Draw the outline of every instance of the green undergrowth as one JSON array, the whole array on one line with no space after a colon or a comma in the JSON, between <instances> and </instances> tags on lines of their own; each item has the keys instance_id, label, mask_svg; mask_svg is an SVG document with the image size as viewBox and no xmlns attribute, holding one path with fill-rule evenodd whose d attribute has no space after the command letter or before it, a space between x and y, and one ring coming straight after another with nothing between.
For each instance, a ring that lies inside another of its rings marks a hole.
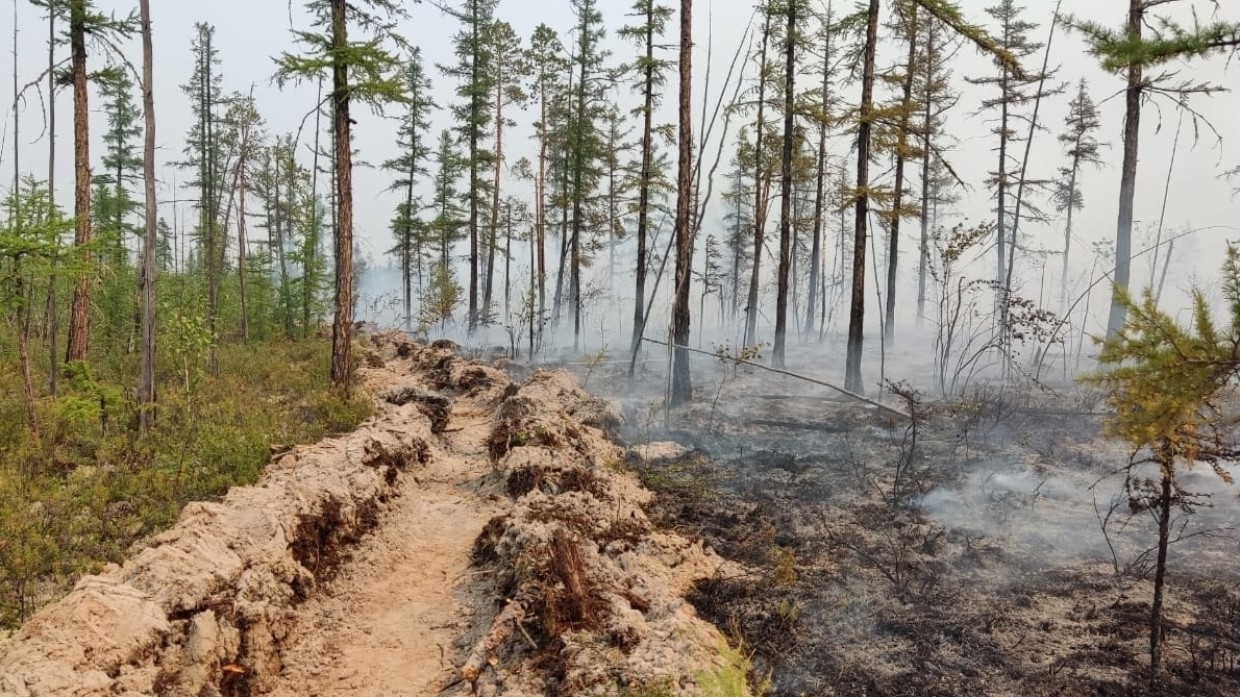
<instances>
[{"instance_id":1,"label":"green undergrowth","mask_svg":"<svg viewBox=\"0 0 1240 697\"><path fill-rule=\"evenodd\" d=\"M57 397L42 396L37 405L41 437L37 442L28 427L19 374L11 354L0 355L0 629L16 627L38 607L66 593L80 575L100 570L107 562L119 562L145 540L172 524L187 501L216 499L233 486L256 482L273 449L317 441L325 436L350 431L371 412L369 400L345 400L327 387L328 345L321 339L219 346L214 370L201 370L187 376L171 355L161 366L158 416L152 431L142 436L131 427L137 418L125 375L136 374L136 356L72 367L61 380Z\"/></svg>"}]
</instances>

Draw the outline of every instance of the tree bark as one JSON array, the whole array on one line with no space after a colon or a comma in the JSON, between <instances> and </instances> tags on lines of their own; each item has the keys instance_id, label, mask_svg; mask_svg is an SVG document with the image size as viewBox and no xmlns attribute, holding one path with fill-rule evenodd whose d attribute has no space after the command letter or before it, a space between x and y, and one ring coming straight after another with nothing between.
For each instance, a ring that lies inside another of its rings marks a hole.
<instances>
[{"instance_id":1,"label":"tree bark","mask_svg":"<svg viewBox=\"0 0 1240 697\"><path fill-rule=\"evenodd\" d=\"M832 46L833 28L830 24L834 19L828 14L826 21L828 22L824 52L822 79L822 119L817 147L817 169L813 225L813 233L811 265L807 297L807 311L804 331L807 336L812 335L819 299L819 286L822 273L822 247L824 228L825 187L827 175L827 137L828 133L827 120L827 110L830 99ZM826 300L825 296L820 299L825 306Z\"/></svg>"},{"instance_id":2,"label":"tree bark","mask_svg":"<svg viewBox=\"0 0 1240 697\"><path fill-rule=\"evenodd\" d=\"M150 9L150 0L140 0L143 70L142 86L144 119L145 123L143 167L144 183L145 227L140 284L142 299L142 343L138 392L138 413L140 429L144 432L149 430L154 420L153 408L156 401L155 370L156 354L156 308L157 292L156 249L158 243L155 156L156 140L156 126L153 87L153 52Z\"/></svg>"},{"instance_id":3,"label":"tree bark","mask_svg":"<svg viewBox=\"0 0 1240 697\"><path fill-rule=\"evenodd\" d=\"M1111 340L1121 332L1126 320L1126 308L1120 295L1129 288L1131 257L1131 239L1133 224L1140 132L1141 102L1143 87L1143 68L1138 62L1128 68L1121 182L1116 237L1114 283L1106 337ZM1145 0L1130 0L1129 17L1127 28L1127 40L1140 41L1144 25Z\"/></svg>"},{"instance_id":4,"label":"tree bark","mask_svg":"<svg viewBox=\"0 0 1240 697\"><path fill-rule=\"evenodd\" d=\"M673 310L673 340L677 347L688 347L690 335L690 283L694 243L690 217L692 177L692 0L681 0L680 17L678 173L678 184L676 218L676 241L675 300ZM688 402L692 396L689 360L689 353L682 348L677 348L674 352L672 383L670 402L673 406Z\"/></svg>"},{"instance_id":5,"label":"tree bark","mask_svg":"<svg viewBox=\"0 0 1240 697\"><path fill-rule=\"evenodd\" d=\"M70 41L74 103L75 217L75 247L89 244L91 237L91 176L89 154L89 113L85 38L86 30L86 0L70 0ZM71 307L71 314L66 357L67 361L85 360L88 352L90 323L90 298L92 282L88 272L78 272ZM88 253L83 265L89 267Z\"/></svg>"},{"instance_id":6,"label":"tree bark","mask_svg":"<svg viewBox=\"0 0 1240 697\"><path fill-rule=\"evenodd\" d=\"M878 27L880 11L880 0L870 0L866 35L857 154L857 187L855 208L853 265L850 318L847 344L845 388L861 395L865 393L861 365L864 336L864 318L867 228L869 208L869 171L871 147L873 99Z\"/></svg>"},{"instance_id":7,"label":"tree bark","mask_svg":"<svg viewBox=\"0 0 1240 697\"><path fill-rule=\"evenodd\" d=\"M353 333L353 239L352 170L348 83L348 67L340 57L335 57L333 65L333 89L336 191L338 216L335 231L335 316L333 326L331 381L334 386L342 388L347 397L351 391L351 348ZM346 0L331 0L332 22L332 45L337 52L347 45Z\"/></svg>"},{"instance_id":8,"label":"tree bark","mask_svg":"<svg viewBox=\"0 0 1240 697\"><path fill-rule=\"evenodd\" d=\"M792 246L791 231L793 183L792 179L793 133L795 121L795 40L797 0L787 0L787 18L785 44L785 71L784 126L781 171L780 251L776 313L776 325L772 359L772 365L777 368L783 368L785 364L789 279Z\"/></svg>"}]
</instances>

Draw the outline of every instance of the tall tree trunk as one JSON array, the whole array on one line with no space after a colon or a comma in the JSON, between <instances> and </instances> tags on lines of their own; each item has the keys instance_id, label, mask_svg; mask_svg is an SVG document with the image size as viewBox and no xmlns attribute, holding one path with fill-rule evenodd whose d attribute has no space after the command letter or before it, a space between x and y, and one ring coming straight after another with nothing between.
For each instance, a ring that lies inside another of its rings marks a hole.
<instances>
[{"instance_id":1,"label":"tall tree trunk","mask_svg":"<svg viewBox=\"0 0 1240 697\"><path fill-rule=\"evenodd\" d=\"M322 222L319 218L319 204L317 191L319 168L321 128L323 79L321 75L318 81L318 95L316 103L314 151L312 162L310 200L311 213L310 220L310 229L313 239L306 246L306 253L303 262L302 297L302 331L304 337L308 337L310 332L311 308L314 295L314 279L311 273L318 263L320 226Z\"/></svg>"},{"instance_id":2,"label":"tall tree trunk","mask_svg":"<svg viewBox=\"0 0 1240 697\"><path fill-rule=\"evenodd\" d=\"M483 313L490 316L493 297L493 283L495 256L498 238L501 176L503 157L503 90L505 85L502 77L496 80L495 142L493 182L491 208L491 218L489 228L487 256L487 268L484 286L484 294Z\"/></svg>"},{"instance_id":3,"label":"tall tree trunk","mask_svg":"<svg viewBox=\"0 0 1240 697\"><path fill-rule=\"evenodd\" d=\"M673 343L678 347L687 347L690 339L690 284L694 243L690 215L692 180L692 114L691 110L692 84L692 0L681 0L679 74L678 183L676 217L676 242L675 297L673 309ZM689 353L682 348L675 348L674 355L670 404L674 406L688 402L692 396L689 360Z\"/></svg>"},{"instance_id":4,"label":"tall tree trunk","mask_svg":"<svg viewBox=\"0 0 1240 697\"><path fill-rule=\"evenodd\" d=\"M1069 182L1069 201L1066 213L1066 220L1064 236L1064 246L1061 275L1059 313L1062 318L1068 307L1068 277L1070 263L1069 259L1075 207L1073 203L1075 196L1079 162L1078 158L1074 156Z\"/></svg>"},{"instance_id":5,"label":"tall tree trunk","mask_svg":"<svg viewBox=\"0 0 1240 697\"><path fill-rule=\"evenodd\" d=\"M57 0L48 0L48 64L47 68L48 112L48 202L49 214L56 209L55 167L56 157L56 81L55 60ZM58 348L59 310L57 287L58 283L57 272L60 240L58 235L54 243L56 254L52 260L52 269L48 283L47 308L49 371L49 391L53 398L58 397L59 352Z\"/></svg>"},{"instance_id":6,"label":"tall tree trunk","mask_svg":"<svg viewBox=\"0 0 1240 697\"><path fill-rule=\"evenodd\" d=\"M138 408L139 427L144 432L150 429L154 419L153 407L156 401L155 372L156 350L156 308L157 292L156 249L158 242L155 160L156 128L153 87L153 52L150 10L150 0L140 0L141 28L143 59L143 109L145 125L143 166L145 226L140 283L142 299L142 343L138 392Z\"/></svg>"},{"instance_id":7,"label":"tall tree trunk","mask_svg":"<svg viewBox=\"0 0 1240 697\"><path fill-rule=\"evenodd\" d=\"M291 291L287 265L285 225L291 211L294 194L291 173L289 175L289 183L284 202L281 197L281 186L285 183L281 178L283 152L278 142L272 154L275 159L275 190L274 223L268 221L274 236L275 253L279 270L279 295L280 313L283 321L285 336L291 339L293 332L291 313Z\"/></svg>"},{"instance_id":8,"label":"tall tree trunk","mask_svg":"<svg viewBox=\"0 0 1240 697\"><path fill-rule=\"evenodd\" d=\"M762 41L760 64L755 160L754 188L755 194L754 221L754 253L752 262L746 316L746 325L745 344L751 346L757 343L757 323L760 281L761 260L765 244L766 191L763 186L763 150L765 130L764 118L767 60L771 20L768 8L764 8L765 17Z\"/></svg>"},{"instance_id":9,"label":"tall tree trunk","mask_svg":"<svg viewBox=\"0 0 1240 697\"><path fill-rule=\"evenodd\" d=\"M1126 308L1122 302L1121 293L1128 291L1130 276L1131 254L1131 238L1133 225L1140 132L1141 102L1143 87L1143 71L1140 63L1134 63L1128 70L1121 181L1116 238L1114 283L1106 337L1111 340L1121 332L1126 321ZM1146 0L1130 0L1129 18L1126 38L1130 41L1140 41L1143 31Z\"/></svg>"},{"instance_id":10,"label":"tall tree trunk","mask_svg":"<svg viewBox=\"0 0 1240 697\"><path fill-rule=\"evenodd\" d=\"M870 0L866 36L857 153L857 169L851 306L846 361L846 389L861 394L865 393L861 367L864 337L865 270L867 235L867 222L869 211L869 174L871 147L873 99L878 27L880 11L880 0Z\"/></svg>"},{"instance_id":11,"label":"tall tree trunk","mask_svg":"<svg viewBox=\"0 0 1240 697\"><path fill-rule=\"evenodd\" d=\"M335 273L335 316L333 326L331 381L334 386L342 387L346 396L351 393L351 348L353 332L353 239L352 170L348 83L348 66L338 56L333 63L333 90L336 185L338 223L334 231L336 268ZM332 44L337 52L347 45L346 0L331 0L332 20Z\"/></svg>"},{"instance_id":12,"label":"tall tree trunk","mask_svg":"<svg viewBox=\"0 0 1240 697\"><path fill-rule=\"evenodd\" d=\"M792 241L791 236L793 183L792 179L793 133L795 121L795 41L797 0L788 0L785 45L785 79L784 122L781 174L780 253L777 281L778 285L776 314L776 325L772 359L772 366L783 369L785 362L789 281Z\"/></svg>"},{"instance_id":13,"label":"tall tree trunk","mask_svg":"<svg viewBox=\"0 0 1240 697\"><path fill-rule=\"evenodd\" d=\"M75 247L89 244L91 237L91 176L89 154L89 114L85 39L87 9L85 0L70 0L70 40L74 102L75 218ZM66 356L67 361L86 360L89 343L91 279L88 272L78 271L71 307L71 315ZM89 263L84 263L85 268L89 268Z\"/></svg>"},{"instance_id":14,"label":"tall tree trunk","mask_svg":"<svg viewBox=\"0 0 1240 697\"><path fill-rule=\"evenodd\" d=\"M471 93L470 98L469 151L469 268L468 309L468 332L471 337L478 326L479 315L479 201L479 163L478 159L479 141L478 127L480 106L478 97ZM481 39L477 3L471 3L471 23L472 39L475 49L471 57L471 66L470 85L477 85L479 77L478 54L477 46Z\"/></svg>"},{"instance_id":15,"label":"tall tree trunk","mask_svg":"<svg viewBox=\"0 0 1240 697\"><path fill-rule=\"evenodd\" d=\"M830 101L832 46L831 7L828 7L828 15L826 19L828 26L824 51L822 81L822 107L823 111L817 147L816 164L817 168L813 224L813 232L811 266L807 297L807 310L804 330L807 336L812 333L819 300L819 287L822 268L825 196L826 179L828 175L827 166L827 105ZM824 294L820 301L825 305L826 299Z\"/></svg>"},{"instance_id":16,"label":"tall tree trunk","mask_svg":"<svg viewBox=\"0 0 1240 697\"><path fill-rule=\"evenodd\" d=\"M932 148L934 136L933 111L935 93L932 86L937 67L936 26L937 19L929 18L926 28L926 39L924 77L926 84L924 101L922 105L924 122L922 135L920 233L918 274L917 325L921 328L925 319L926 291L930 260L930 214Z\"/></svg>"},{"instance_id":17,"label":"tall tree trunk","mask_svg":"<svg viewBox=\"0 0 1240 697\"><path fill-rule=\"evenodd\" d=\"M894 191L892 206L893 212L890 224L890 232L887 273L887 290L884 332L885 343L889 348L894 342L894 337L898 259L900 230L903 213L905 173L912 105L912 94L916 56L919 13L918 7L914 5L908 11L912 14L908 19L908 48L905 73L902 88L902 97L898 128Z\"/></svg>"},{"instance_id":18,"label":"tall tree trunk","mask_svg":"<svg viewBox=\"0 0 1240 697\"><path fill-rule=\"evenodd\" d=\"M546 218L547 214L546 199L546 179L549 141L548 134L548 103L546 65L540 67L542 73L539 80L540 100L539 145L539 164L535 208L535 251L537 271L538 318L531 317L531 328L536 321L540 339L547 310L546 295Z\"/></svg>"},{"instance_id":19,"label":"tall tree trunk","mask_svg":"<svg viewBox=\"0 0 1240 697\"><path fill-rule=\"evenodd\" d=\"M648 247L649 211L653 149L653 121L655 76L654 55L654 18L655 2L647 3L645 44L646 48L646 61L644 73L644 86L643 125L641 151L641 172L638 184L637 250L633 332L631 346L631 354L634 359L640 350L646 322L644 311L648 265ZM630 360L630 375L634 373L635 360Z\"/></svg>"}]
</instances>

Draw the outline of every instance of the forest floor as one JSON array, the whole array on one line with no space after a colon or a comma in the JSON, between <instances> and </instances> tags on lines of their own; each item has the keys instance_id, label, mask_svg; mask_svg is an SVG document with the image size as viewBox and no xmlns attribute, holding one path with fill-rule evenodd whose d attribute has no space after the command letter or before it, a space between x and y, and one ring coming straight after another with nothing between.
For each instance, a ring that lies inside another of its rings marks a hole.
<instances>
[{"instance_id":1,"label":"forest floor","mask_svg":"<svg viewBox=\"0 0 1240 697\"><path fill-rule=\"evenodd\" d=\"M975 381L960 397L938 400L918 395L916 430L906 420L812 384L700 356L693 359L695 400L668 416L660 406L666 379L658 350L635 380L627 376L627 362L596 362L571 366L595 392L625 401L630 443L675 440L687 449L682 455L637 465L643 482L658 493L649 513L658 525L704 543L752 572L742 577L718 576L698 584L690 598L702 616L744 638L759 674L770 675L774 696L961 697L968 695L1240 695L1240 566L1235 555L1240 529L1238 491L1203 465L1179 474L1188 506L1175 511L1164 628L1164 677L1152 692L1146 685L1155 526L1148 510L1134 504L1147 471L1137 470L1136 490L1125 490L1123 472L1129 453L1101 436L1105 411L1098 394L1071 384ZM790 355L790 367L829 381L843 373L817 354ZM910 404L888 391L883 402L907 412Z\"/></svg>"}]
</instances>

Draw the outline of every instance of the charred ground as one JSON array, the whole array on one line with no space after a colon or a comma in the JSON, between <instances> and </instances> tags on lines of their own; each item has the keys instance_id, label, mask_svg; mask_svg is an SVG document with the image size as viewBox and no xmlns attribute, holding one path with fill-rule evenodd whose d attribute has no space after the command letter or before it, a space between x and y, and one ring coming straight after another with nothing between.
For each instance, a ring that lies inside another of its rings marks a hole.
<instances>
[{"instance_id":1,"label":"charred ground","mask_svg":"<svg viewBox=\"0 0 1240 697\"><path fill-rule=\"evenodd\" d=\"M715 576L697 583L691 598L701 615L743 640L778 695L958 696L971 695L1147 695L1152 523L1144 513L1130 511L1117 472L1128 454L1102 438L1098 395L1072 387L975 385L962 397L935 401L907 392L905 398L889 394L888 403L913 412L918 425L779 377L703 361L698 364L698 400L673 414L670 429L657 405L658 377L630 382L620 366L611 371L592 366L591 388L627 395L630 412L628 437L635 446L631 464L657 496L649 512L656 523L697 539L751 570L744 574ZM1209 503L1179 521L1170 567L1165 678L1156 695L1226 695L1240 693L1240 631L1236 630L1235 493L1208 476L1189 477ZM642 443L674 439L688 450L642 457Z\"/></svg>"}]
</instances>

